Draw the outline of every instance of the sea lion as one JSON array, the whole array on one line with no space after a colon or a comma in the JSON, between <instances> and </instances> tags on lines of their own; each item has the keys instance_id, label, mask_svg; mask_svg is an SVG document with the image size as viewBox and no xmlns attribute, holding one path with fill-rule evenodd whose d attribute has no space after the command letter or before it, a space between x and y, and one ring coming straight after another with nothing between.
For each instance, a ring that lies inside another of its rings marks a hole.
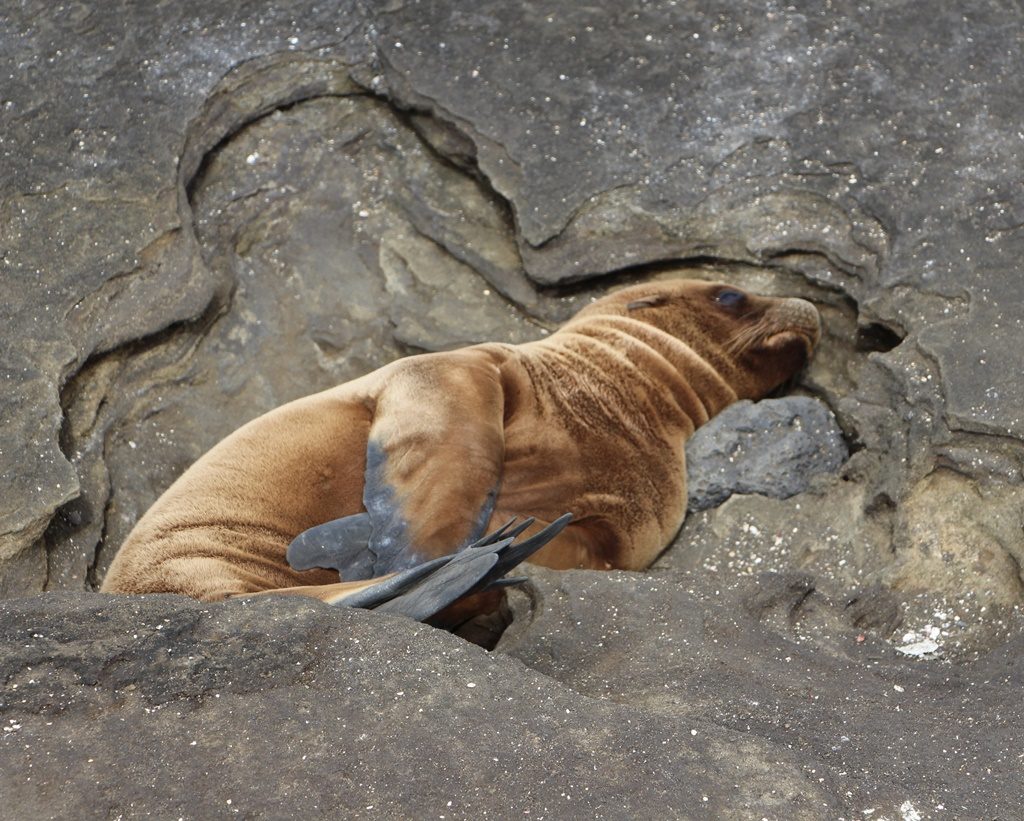
<instances>
[{"instance_id":1,"label":"sea lion","mask_svg":"<svg viewBox=\"0 0 1024 821\"><path fill-rule=\"evenodd\" d=\"M756 296L722 283L677 279L631 286L594 301L548 338L521 345L491 343L401 359L353 381L285 405L254 420L227 437L187 470L140 520L114 559L101 589L112 592L175 592L206 600L271 591L300 594L339 604L395 573L417 574L414 568L479 539L492 523L526 515L536 519L526 552L539 548L531 560L552 568L643 569L651 563L680 529L686 506L684 443L696 428L735 400L762 398L800 371L820 339L818 311L805 300ZM509 564L499 557L467 589L478 590Z\"/></svg>"}]
</instances>

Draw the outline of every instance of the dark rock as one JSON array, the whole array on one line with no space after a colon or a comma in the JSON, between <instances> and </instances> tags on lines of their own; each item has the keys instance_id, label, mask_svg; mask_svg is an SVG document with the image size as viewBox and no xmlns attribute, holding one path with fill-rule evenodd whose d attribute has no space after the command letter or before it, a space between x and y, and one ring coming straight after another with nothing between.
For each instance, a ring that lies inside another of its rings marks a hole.
<instances>
[{"instance_id":1,"label":"dark rock","mask_svg":"<svg viewBox=\"0 0 1024 821\"><path fill-rule=\"evenodd\" d=\"M814 578L806 574L763 574L757 578L757 584L752 595L745 602L748 612L754 617L763 621L770 613L781 610L787 620L791 622L795 620L799 611L807 600L815 591Z\"/></svg>"},{"instance_id":2,"label":"dark rock","mask_svg":"<svg viewBox=\"0 0 1024 821\"><path fill-rule=\"evenodd\" d=\"M701 510L718 505L734 493L754 493L784 499L807 490L816 475L836 472L849 455L839 427L829 409L819 401L808 397L796 396L757 402L742 401L729 407L697 431L687 444L687 482L690 511Z\"/></svg>"},{"instance_id":3,"label":"dark rock","mask_svg":"<svg viewBox=\"0 0 1024 821\"><path fill-rule=\"evenodd\" d=\"M906 817L908 805L923 817L953 809L967 817L1014 814L1019 792L1011 751L1016 749L1017 725L1024 713L1015 691L1024 683L1024 656L1017 654L1021 637L970 664L959 667L936 661L908 664L879 634L852 623L846 601L828 594L823 583L805 574L767 576L729 587L716 585L699 575L535 571L531 574L533 589L514 600L518 618L497 648L587 696L635 706L664 717L700 718L798 754L811 778L834 803L819 813L827 817L881 816ZM974 760L987 762L978 778L952 779L947 775L952 765L974 771ZM873 609L880 612L888 606L876 597Z\"/></svg>"},{"instance_id":4,"label":"dark rock","mask_svg":"<svg viewBox=\"0 0 1024 821\"><path fill-rule=\"evenodd\" d=\"M862 589L854 591L848 598L844 606L851 624L855 628L877 631L881 636L890 636L903 621L898 600L891 592L881 585L875 584Z\"/></svg>"},{"instance_id":5,"label":"dark rock","mask_svg":"<svg viewBox=\"0 0 1024 821\"><path fill-rule=\"evenodd\" d=\"M123 597L64 593L0 603L0 638L7 649L0 659L0 777L7 817L71 817L85 812L203 818L238 814L332 816L340 806L352 817L509 814L538 816L744 818L850 817L871 810L890 817L907 804L923 814L942 804L967 817L1013 815L1019 796L1013 757L1021 715L1022 653L997 653L963 669L932 661L909 665L875 637L860 641L839 607L824 601L814 630L783 637L761 625L768 611L752 604L757 587L723 598L675 580L620 573L534 571L530 593L513 601L519 619L495 655L411 620L285 598L206 605L171 596ZM948 779L948 766L985 761L984 779ZM804 600L809 580L778 579L778 591L800 588ZM901 766L890 766L898 746Z\"/></svg>"},{"instance_id":6,"label":"dark rock","mask_svg":"<svg viewBox=\"0 0 1024 821\"><path fill-rule=\"evenodd\" d=\"M305 816L390 817L508 817L631 817L755 818L767 813L810 819L839 812L849 802L806 774L797 756L768 740L690 716L586 697L508 657L490 654L447 634L408 620L284 598L206 606L171 596L125 598L67 594L0 603L3 695L0 704L0 777L7 817L69 817L100 812L162 817Z\"/></svg>"}]
</instances>

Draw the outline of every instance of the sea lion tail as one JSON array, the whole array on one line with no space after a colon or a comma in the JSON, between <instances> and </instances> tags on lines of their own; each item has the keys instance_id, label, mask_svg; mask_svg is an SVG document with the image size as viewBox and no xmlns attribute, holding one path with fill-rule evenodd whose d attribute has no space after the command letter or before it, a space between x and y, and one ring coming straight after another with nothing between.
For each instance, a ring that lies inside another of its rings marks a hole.
<instances>
[{"instance_id":1,"label":"sea lion tail","mask_svg":"<svg viewBox=\"0 0 1024 821\"><path fill-rule=\"evenodd\" d=\"M520 582L524 579L505 579L504 575L558 535L573 517L567 513L537 533L517 544L516 539L534 522L531 518L515 526L513 520L459 552L430 561L396 574L378 584L367 587L333 602L342 606L363 608L404 615L419 621L425 620L462 598L492 588Z\"/></svg>"}]
</instances>

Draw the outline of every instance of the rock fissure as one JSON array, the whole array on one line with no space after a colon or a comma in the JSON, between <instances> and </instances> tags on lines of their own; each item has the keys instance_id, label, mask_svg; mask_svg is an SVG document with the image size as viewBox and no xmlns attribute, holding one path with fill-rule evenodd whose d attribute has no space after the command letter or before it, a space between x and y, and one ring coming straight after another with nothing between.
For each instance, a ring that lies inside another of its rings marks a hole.
<instances>
[{"instance_id":1,"label":"rock fissure","mask_svg":"<svg viewBox=\"0 0 1024 821\"><path fill-rule=\"evenodd\" d=\"M67 574L87 587L98 586L97 563L105 545L114 494L107 466L117 426L133 414L138 388L130 385L131 362L166 355L168 361L145 388L145 392L159 391L161 384L174 383L186 369L206 331L230 306L229 295L226 302L213 301L196 320L177 323L150 336L92 356L62 386L59 400L63 416L59 446L66 459L78 472L82 487L78 495L57 509L41 538L45 546L46 572L43 590L67 588ZM81 552L81 557L66 556L58 563L61 569L54 571L55 552L70 552ZM75 544L75 533L87 533L98 528L85 544Z\"/></svg>"},{"instance_id":2,"label":"rock fissure","mask_svg":"<svg viewBox=\"0 0 1024 821\"><path fill-rule=\"evenodd\" d=\"M321 91L311 92L307 95L298 94L293 91L284 93L280 102L264 104L256 111L248 115L240 114L223 133L216 137L212 145L204 150L195 164L195 170L184 179L182 183L190 209L196 190L202 187L210 166L225 146L229 144L245 131L267 118L283 112L287 112L305 103L326 99L342 99L356 97L378 98L367 90L344 92L329 92ZM189 142L208 143L212 140L209 135L190 135ZM354 143L365 134L360 134L348 139ZM185 163L181 162L181 167L185 167Z\"/></svg>"}]
</instances>

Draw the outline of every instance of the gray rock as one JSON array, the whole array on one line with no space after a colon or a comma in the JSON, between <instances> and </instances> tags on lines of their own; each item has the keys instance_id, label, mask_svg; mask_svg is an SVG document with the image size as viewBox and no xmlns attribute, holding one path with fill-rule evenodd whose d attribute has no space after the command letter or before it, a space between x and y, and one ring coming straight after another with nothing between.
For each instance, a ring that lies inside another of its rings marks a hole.
<instances>
[{"instance_id":1,"label":"gray rock","mask_svg":"<svg viewBox=\"0 0 1024 821\"><path fill-rule=\"evenodd\" d=\"M0 604L0 637L7 649L0 660L4 689L0 704L0 784L5 800L0 816L8 818L111 815L204 818L245 816L360 817L594 817L758 818L765 813L812 820L848 804L803 772L798 757L771 741L701 720L582 695L504 655L491 655L450 635L408 620L284 598L206 606L169 596L128 598L57 594Z\"/></svg>"},{"instance_id":2,"label":"gray rock","mask_svg":"<svg viewBox=\"0 0 1024 821\"><path fill-rule=\"evenodd\" d=\"M696 432L687 444L688 508L690 512L716 506L735 493L754 493L784 499L807 490L815 476L836 472L849 455L837 422L829 409L820 401L807 397L795 396L758 402L743 401L730 406Z\"/></svg>"},{"instance_id":3,"label":"gray rock","mask_svg":"<svg viewBox=\"0 0 1024 821\"><path fill-rule=\"evenodd\" d=\"M991 609L998 612L1018 606L1024 594L1024 578L1021 573L1024 551L1020 536L1024 526L1024 488L979 488L960 474L947 470L937 470L914 487L897 512L893 536L894 562L886 568L881 577L889 587L918 594L941 594L952 600L974 600L981 610Z\"/></svg>"},{"instance_id":4,"label":"gray rock","mask_svg":"<svg viewBox=\"0 0 1024 821\"><path fill-rule=\"evenodd\" d=\"M1018 695L1024 676L1019 645L960 671L934 661L908 665L872 633L858 643L857 613L827 597L806 577L769 578L725 598L689 589L684 581L620 573L537 571L529 592L514 603L521 617L495 655L413 621L286 598L205 605L171 596L111 597L94 594L57 594L0 603L1 675L5 685L0 701L0 818L96 815L208 818L254 816L354 817L497 816L565 817L788 818L854 817L868 810L891 817L907 802L923 814L942 804L967 817L1012 815L1018 806L1017 731L1024 716ZM985 761L985 779L948 779L950 765L971 767Z\"/></svg>"},{"instance_id":5,"label":"gray rock","mask_svg":"<svg viewBox=\"0 0 1024 821\"><path fill-rule=\"evenodd\" d=\"M923 817L955 807L965 818L1014 813L1019 794L1015 765L1004 756L1016 748L1017 724L1024 714L1015 692L1024 682L1022 634L968 665L957 667L940 661L907 663L884 638L895 627L893 595L869 586L837 596L832 586L806 574L762 574L737 582L709 580L701 574L666 572L651 574L535 571L529 593L516 599L517 619L497 648L585 696L635 706L661 716L700 720L740 731L746 740L763 739L782 752L796 751L809 777L833 803L819 817L906 817L911 807ZM949 779L950 766L973 768L973 761L987 761L983 778Z\"/></svg>"}]
</instances>

